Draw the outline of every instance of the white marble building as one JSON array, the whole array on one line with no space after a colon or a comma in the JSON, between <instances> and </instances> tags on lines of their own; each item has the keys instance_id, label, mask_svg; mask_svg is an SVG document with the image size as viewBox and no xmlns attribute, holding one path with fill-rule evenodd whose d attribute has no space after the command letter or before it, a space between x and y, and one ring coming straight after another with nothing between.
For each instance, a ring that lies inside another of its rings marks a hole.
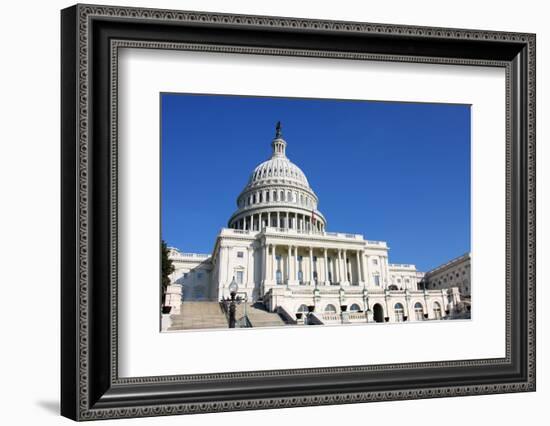
<instances>
[{"instance_id":1,"label":"white marble building","mask_svg":"<svg viewBox=\"0 0 550 426\"><path fill-rule=\"evenodd\" d=\"M456 258L425 273L421 287L431 290L436 289L449 289L454 287L458 288L462 297L470 299L471 295L471 269L470 253L465 254Z\"/></svg>"},{"instance_id":2,"label":"white marble building","mask_svg":"<svg viewBox=\"0 0 550 426\"><path fill-rule=\"evenodd\" d=\"M358 234L327 231L327 221L318 208L319 200L301 169L286 157L286 144L278 123L275 137L271 143L272 156L254 169L248 182L237 198L237 209L228 220L228 226L220 231L211 255L184 253L172 247L169 253L176 270L171 276L173 283L182 285L184 301L218 301L229 296L228 287L234 276L239 286L239 295L248 300L249 304L259 304L271 312L276 312L288 323L301 323L307 310L310 323L375 322L392 322L408 320L442 319L449 314L460 300L458 289L451 287L421 290L419 284L425 276L412 264L389 264L387 242L371 241Z\"/></svg>"}]
</instances>

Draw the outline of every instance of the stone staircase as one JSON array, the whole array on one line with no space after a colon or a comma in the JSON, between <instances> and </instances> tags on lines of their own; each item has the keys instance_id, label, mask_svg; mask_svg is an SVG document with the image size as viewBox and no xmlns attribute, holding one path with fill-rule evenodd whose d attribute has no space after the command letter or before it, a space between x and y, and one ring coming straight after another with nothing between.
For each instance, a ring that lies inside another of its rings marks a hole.
<instances>
[{"instance_id":1,"label":"stone staircase","mask_svg":"<svg viewBox=\"0 0 550 426\"><path fill-rule=\"evenodd\" d=\"M171 326L167 329L169 331L195 329L228 328L228 323L225 315L220 306L219 302L202 301L200 302L186 302L184 301L181 306L180 314L176 315L171 315Z\"/></svg>"},{"instance_id":2,"label":"stone staircase","mask_svg":"<svg viewBox=\"0 0 550 426\"><path fill-rule=\"evenodd\" d=\"M192 329L205 329L228 328L228 322L225 315L218 302L211 301L189 302L184 301L181 306L180 314L170 316L171 324L167 331L187 330ZM247 305L246 308L247 317L252 327L274 327L287 325L283 319L276 313L269 312L261 305L257 305L253 306ZM244 316L244 304L236 304L236 319L239 320Z\"/></svg>"},{"instance_id":3,"label":"stone staircase","mask_svg":"<svg viewBox=\"0 0 550 426\"><path fill-rule=\"evenodd\" d=\"M285 326L286 324L281 317L277 313L271 312L266 311L263 307L258 305L254 306L247 305L246 310L247 316L252 327L270 327ZM244 316L244 304L239 304L236 308L236 318L239 319Z\"/></svg>"}]
</instances>

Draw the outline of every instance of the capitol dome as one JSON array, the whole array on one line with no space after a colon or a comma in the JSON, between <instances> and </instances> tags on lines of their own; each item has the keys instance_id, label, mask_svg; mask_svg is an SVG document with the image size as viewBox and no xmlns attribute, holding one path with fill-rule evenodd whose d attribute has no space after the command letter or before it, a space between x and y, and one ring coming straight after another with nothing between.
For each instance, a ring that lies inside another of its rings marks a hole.
<instances>
[{"instance_id":1,"label":"capitol dome","mask_svg":"<svg viewBox=\"0 0 550 426\"><path fill-rule=\"evenodd\" d=\"M231 217L228 224L230 228L246 230L262 230L266 227L289 229L301 232L323 232L326 225L325 217L317 210L318 198L310 186L307 178L302 170L288 159L286 155L286 142L282 136L281 123L277 123L275 138L271 141L272 153L271 158L255 167L245 187L237 199L237 210Z\"/></svg>"}]
</instances>

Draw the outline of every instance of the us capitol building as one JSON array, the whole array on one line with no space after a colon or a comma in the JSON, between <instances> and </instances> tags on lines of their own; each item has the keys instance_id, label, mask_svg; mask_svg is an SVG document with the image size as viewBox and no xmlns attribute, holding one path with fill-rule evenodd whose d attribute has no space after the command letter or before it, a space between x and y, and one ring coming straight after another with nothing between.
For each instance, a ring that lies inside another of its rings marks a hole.
<instances>
[{"instance_id":1,"label":"us capitol building","mask_svg":"<svg viewBox=\"0 0 550 426\"><path fill-rule=\"evenodd\" d=\"M286 157L287 142L282 137L281 124L277 123L275 138L271 142L272 151L271 158L257 166L251 174L248 182L237 198L237 208L217 237L212 254L183 253L171 247L169 254L175 268L168 289L165 303L172 306L172 329L224 327L222 299L230 297L228 287L233 279L238 283L238 295L244 302L237 312L248 326L268 326L298 324L325 324L414 321L448 318L465 307L461 301L464 285L469 288L469 253L460 258L460 278L442 286L442 268L436 268L439 285L433 284L429 274L420 273L413 264L390 264L387 242L367 240L362 235L327 231L327 220L318 208L319 200L301 169Z\"/></svg>"}]
</instances>

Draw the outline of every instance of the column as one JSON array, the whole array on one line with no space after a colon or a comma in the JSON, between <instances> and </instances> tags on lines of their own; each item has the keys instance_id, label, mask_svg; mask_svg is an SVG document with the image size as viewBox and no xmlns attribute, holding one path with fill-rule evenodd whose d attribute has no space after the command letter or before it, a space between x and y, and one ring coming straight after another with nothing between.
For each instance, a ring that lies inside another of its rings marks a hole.
<instances>
[{"instance_id":1,"label":"column","mask_svg":"<svg viewBox=\"0 0 550 426\"><path fill-rule=\"evenodd\" d=\"M290 284L291 280L291 247L289 244L287 252L287 284Z\"/></svg>"},{"instance_id":2,"label":"column","mask_svg":"<svg viewBox=\"0 0 550 426\"><path fill-rule=\"evenodd\" d=\"M325 272L324 276L325 280L325 285L330 285L329 278L328 261L327 250L328 249L324 248L324 258Z\"/></svg>"},{"instance_id":3,"label":"column","mask_svg":"<svg viewBox=\"0 0 550 426\"><path fill-rule=\"evenodd\" d=\"M275 255L276 249L276 247L273 243L272 245L272 279L275 285L276 283L276 253Z\"/></svg>"},{"instance_id":4,"label":"column","mask_svg":"<svg viewBox=\"0 0 550 426\"><path fill-rule=\"evenodd\" d=\"M246 280L245 287L254 287L255 277L254 257L254 251L255 251L254 247L251 247L246 253L248 257L248 266L246 270Z\"/></svg>"},{"instance_id":5,"label":"column","mask_svg":"<svg viewBox=\"0 0 550 426\"><path fill-rule=\"evenodd\" d=\"M339 248L337 251L337 259L335 259L336 271L337 278L336 276L336 278L338 283L341 284L341 269L340 271L341 265L341 252Z\"/></svg>"},{"instance_id":6,"label":"column","mask_svg":"<svg viewBox=\"0 0 550 426\"><path fill-rule=\"evenodd\" d=\"M368 259L363 251L361 254L362 263L363 275L363 281L365 286L368 286L370 279L369 269L368 264Z\"/></svg>"},{"instance_id":7,"label":"column","mask_svg":"<svg viewBox=\"0 0 550 426\"><path fill-rule=\"evenodd\" d=\"M280 212L277 212L277 226L275 227L279 228L280 226Z\"/></svg>"},{"instance_id":8,"label":"column","mask_svg":"<svg viewBox=\"0 0 550 426\"><path fill-rule=\"evenodd\" d=\"M294 268L295 275L295 280L297 285L298 283L298 248L296 245L294 248L294 259L295 269Z\"/></svg>"},{"instance_id":9,"label":"column","mask_svg":"<svg viewBox=\"0 0 550 426\"><path fill-rule=\"evenodd\" d=\"M361 266L360 262L359 251L356 251L356 262L358 275L357 278L357 284L361 283L363 281L362 278Z\"/></svg>"},{"instance_id":10,"label":"column","mask_svg":"<svg viewBox=\"0 0 550 426\"><path fill-rule=\"evenodd\" d=\"M267 221L268 225L266 226L271 227L271 216L269 211L267 214Z\"/></svg>"},{"instance_id":11,"label":"column","mask_svg":"<svg viewBox=\"0 0 550 426\"><path fill-rule=\"evenodd\" d=\"M266 272L267 264L267 244L263 243L261 247L262 247L262 267L261 278L261 282L264 283L267 277L267 270Z\"/></svg>"},{"instance_id":12,"label":"column","mask_svg":"<svg viewBox=\"0 0 550 426\"><path fill-rule=\"evenodd\" d=\"M348 285L349 284L348 279L348 273L347 254L347 250L343 250L343 257L344 269L344 283L345 281Z\"/></svg>"},{"instance_id":13,"label":"column","mask_svg":"<svg viewBox=\"0 0 550 426\"><path fill-rule=\"evenodd\" d=\"M314 280L313 273L313 251L312 247L309 247L310 266L310 284L313 284Z\"/></svg>"}]
</instances>

